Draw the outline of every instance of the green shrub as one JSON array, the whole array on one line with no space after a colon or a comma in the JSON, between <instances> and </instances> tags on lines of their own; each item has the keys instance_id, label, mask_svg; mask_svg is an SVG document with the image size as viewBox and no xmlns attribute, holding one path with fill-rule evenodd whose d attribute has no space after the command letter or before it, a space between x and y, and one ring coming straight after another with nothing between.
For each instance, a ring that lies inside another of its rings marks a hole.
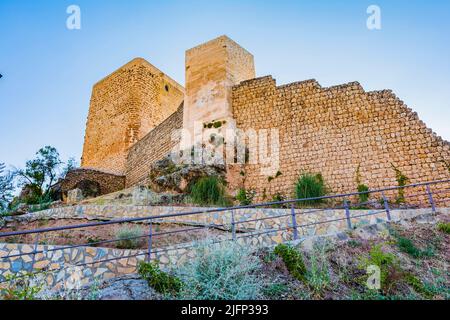
<instances>
[{"instance_id":1,"label":"green shrub","mask_svg":"<svg viewBox=\"0 0 450 320\"><path fill-rule=\"evenodd\" d=\"M424 297L428 299L432 299L434 296L434 294L424 286L423 282L412 274L407 272L404 276L405 282L413 288L415 292L416 292Z\"/></svg>"},{"instance_id":2,"label":"green shrub","mask_svg":"<svg viewBox=\"0 0 450 320\"><path fill-rule=\"evenodd\" d=\"M121 240L117 242L117 248L122 249L135 249L139 248L142 244L144 240L143 236L146 235L144 231L141 227L137 226L133 227L125 226L120 226L116 231L115 238Z\"/></svg>"},{"instance_id":3,"label":"green shrub","mask_svg":"<svg viewBox=\"0 0 450 320\"><path fill-rule=\"evenodd\" d=\"M401 277L399 274L400 272L400 268L397 260L393 254L384 252L381 248L381 245L376 245L371 248L368 256L360 259L359 268L365 271L369 266L374 265L380 267L380 279L381 289L385 292L389 292L390 290L397 282ZM363 280L366 282L367 278Z\"/></svg>"},{"instance_id":4,"label":"green shrub","mask_svg":"<svg viewBox=\"0 0 450 320\"><path fill-rule=\"evenodd\" d=\"M6 282L6 286L0 289L0 300L36 300L38 295L43 289L44 286L42 281L39 281L39 274L27 273L23 272L13 275L9 275L5 277Z\"/></svg>"},{"instance_id":5,"label":"green shrub","mask_svg":"<svg viewBox=\"0 0 450 320\"><path fill-rule=\"evenodd\" d=\"M369 191L369 187L368 186L364 184L359 184L357 190L359 194L360 192L359 196L358 194L360 204L361 203L366 203L368 200L370 195L368 194L370 193L361 193L362 192L367 192Z\"/></svg>"},{"instance_id":6,"label":"green shrub","mask_svg":"<svg viewBox=\"0 0 450 320\"><path fill-rule=\"evenodd\" d=\"M267 282L261 275L262 262L252 252L250 248L242 246L233 242L223 242L218 244L202 243L196 246L195 257L178 269L177 275L182 281L185 284L181 290L179 296L182 299L191 300L253 300L263 298L263 289L267 287Z\"/></svg>"},{"instance_id":7,"label":"green shrub","mask_svg":"<svg viewBox=\"0 0 450 320\"><path fill-rule=\"evenodd\" d=\"M147 281L149 285L158 292L162 294L168 295L172 295L176 296L182 288L182 282L176 277L160 270L160 269L157 263L151 263L141 262L138 267L138 272L143 279Z\"/></svg>"},{"instance_id":8,"label":"green shrub","mask_svg":"<svg viewBox=\"0 0 450 320\"><path fill-rule=\"evenodd\" d=\"M305 276L307 271L301 254L298 250L290 246L283 244L279 244L274 248L274 253L281 257L290 273L292 276L301 281L305 281Z\"/></svg>"},{"instance_id":9,"label":"green shrub","mask_svg":"<svg viewBox=\"0 0 450 320\"><path fill-rule=\"evenodd\" d=\"M239 200L239 204L243 206L250 205L251 205L256 194L255 191L251 190L247 190L244 188L242 188L237 192L236 199L238 202Z\"/></svg>"},{"instance_id":10,"label":"green shrub","mask_svg":"<svg viewBox=\"0 0 450 320\"><path fill-rule=\"evenodd\" d=\"M354 239L350 239L347 243L348 246L352 248L355 248L363 246L361 245L363 244L359 241Z\"/></svg>"},{"instance_id":11,"label":"green shrub","mask_svg":"<svg viewBox=\"0 0 450 320\"><path fill-rule=\"evenodd\" d=\"M321 295L325 289L329 287L331 278L330 273L330 267L327 259L325 246L315 246L313 251L311 252L310 263L309 268L306 273L306 280L309 286L312 290L315 295Z\"/></svg>"},{"instance_id":12,"label":"green shrub","mask_svg":"<svg viewBox=\"0 0 450 320\"><path fill-rule=\"evenodd\" d=\"M447 234L450 234L450 223L446 222L448 223L440 222L438 225L438 230Z\"/></svg>"},{"instance_id":13,"label":"green shrub","mask_svg":"<svg viewBox=\"0 0 450 320\"><path fill-rule=\"evenodd\" d=\"M302 175L298 180L295 185L295 192L297 199L303 199L319 197L325 196L327 192L322 175L320 174L315 174L315 175L307 173ZM320 199L316 200L309 200L300 202L303 205L312 205L317 204L323 202L323 200Z\"/></svg>"},{"instance_id":14,"label":"green shrub","mask_svg":"<svg viewBox=\"0 0 450 320\"><path fill-rule=\"evenodd\" d=\"M397 204L404 203L405 201L404 188L401 188L407 185L408 182L409 184L409 178L404 175L400 170L391 163L391 166L395 172L396 176L397 183L400 188L398 190L398 195L396 201Z\"/></svg>"},{"instance_id":15,"label":"green shrub","mask_svg":"<svg viewBox=\"0 0 450 320\"><path fill-rule=\"evenodd\" d=\"M282 175L282 172L281 171L277 171L275 176L270 176L268 177L268 181L269 183L276 179Z\"/></svg>"},{"instance_id":16,"label":"green shrub","mask_svg":"<svg viewBox=\"0 0 450 320\"><path fill-rule=\"evenodd\" d=\"M282 202L286 200L286 198L280 193L276 193L272 198L272 202ZM286 204L275 204L271 206L274 208L282 208L286 207Z\"/></svg>"},{"instance_id":17,"label":"green shrub","mask_svg":"<svg viewBox=\"0 0 450 320\"><path fill-rule=\"evenodd\" d=\"M223 180L217 177L213 176L209 176L198 179L190 189L190 197L195 204L200 205L213 205L228 206L230 203L226 196L225 187Z\"/></svg>"},{"instance_id":18,"label":"green shrub","mask_svg":"<svg viewBox=\"0 0 450 320\"><path fill-rule=\"evenodd\" d=\"M51 194L47 194L42 196L37 199L37 203L31 206L30 208L30 212L36 212L45 210L49 209L52 202L52 198Z\"/></svg>"},{"instance_id":19,"label":"green shrub","mask_svg":"<svg viewBox=\"0 0 450 320\"><path fill-rule=\"evenodd\" d=\"M365 192L369 191L369 190L368 186L362 183L362 179L360 169L360 164L359 164L356 170L356 179L357 189L358 193ZM368 201L369 197L369 193L358 194L360 204L361 203L364 203Z\"/></svg>"},{"instance_id":20,"label":"green shrub","mask_svg":"<svg viewBox=\"0 0 450 320\"><path fill-rule=\"evenodd\" d=\"M449 273L447 269L440 270L435 268L431 268L430 270L434 276L428 281L423 283L424 289L434 296L439 296L446 300L450 300L450 287L447 278Z\"/></svg>"},{"instance_id":21,"label":"green shrub","mask_svg":"<svg viewBox=\"0 0 450 320\"><path fill-rule=\"evenodd\" d=\"M429 257L433 255L433 250L429 248L426 250L422 250L416 247L412 241L410 239L398 236L397 239L397 245L401 251L408 254L414 258L418 258Z\"/></svg>"}]
</instances>

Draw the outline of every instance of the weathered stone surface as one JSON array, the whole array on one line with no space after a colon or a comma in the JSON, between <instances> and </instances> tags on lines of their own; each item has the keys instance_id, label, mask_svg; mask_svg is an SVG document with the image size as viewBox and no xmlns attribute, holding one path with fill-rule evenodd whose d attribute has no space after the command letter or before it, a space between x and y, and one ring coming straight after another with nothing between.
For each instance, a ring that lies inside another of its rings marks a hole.
<instances>
[{"instance_id":1,"label":"weathered stone surface","mask_svg":"<svg viewBox=\"0 0 450 320\"><path fill-rule=\"evenodd\" d=\"M162 297L151 288L147 283L147 282L136 275L127 276L114 278L103 282L98 285L94 284L89 285L80 290L81 299L90 300L88 299L103 300L150 300L161 299Z\"/></svg>"},{"instance_id":2,"label":"weathered stone surface","mask_svg":"<svg viewBox=\"0 0 450 320\"><path fill-rule=\"evenodd\" d=\"M200 178L207 176L217 176L224 177L225 173L225 166L211 166L203 165L185 164L177 165L171 160L170 155L161 160L154 163L150 169L149 180L149 188L156 192L165 192L172 191L182 193L186 192L188 188Z\"/></svg>"},{"instance_id":3,"label":"weathered stone surface","mask_svg":"<svg viewBox=\"0 0 450 320\"><path fill-rule=\"evenodd\" d=\"M82 190L77 188L78 189L75 189L68 191L67 196L67 202L70 203L76 203L81 201L84 199L83 195Z\"/></svg>"}]
</instances>

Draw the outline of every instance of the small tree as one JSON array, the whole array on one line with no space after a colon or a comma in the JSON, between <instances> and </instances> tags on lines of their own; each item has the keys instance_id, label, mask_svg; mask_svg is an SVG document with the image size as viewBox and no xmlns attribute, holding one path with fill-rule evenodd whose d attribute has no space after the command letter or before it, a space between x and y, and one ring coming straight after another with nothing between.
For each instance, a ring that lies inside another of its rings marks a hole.
<instances>
[{"instance_id":1,"label":"small tree","mask_svg":"<svg viewBox=\"0 0 450 320\"><path fill-rule=\"evenodd\" d=\"M21 180L21 185L30 187L30 189L34 191L36 197L48 197L50 192L50 188L54 182L56 182L59 175L59 170L62 163L58 152L55 147L47 146L40 149L36 154L36 158L28 161L26 163L25 169L18 169L15 173Z\"/></svg>"},{"instance_id":2,"label":"small tree","mask_svg":"<svg viewBox=\"0 0 450 320\"><path fill-rule=\"evenodd\" d=\"M78 161L73 157L72 157L70 158L69 158L64 167L62 170L62 171L59 178L62 179L64 179L69 172L77 168L79 165Z\"/></svg>"},{"instance_id":3,"label":"small tree","mask_svg":"<svg viewBox=\"0 0 450 320\"><path fill-rule=\"evenodd\" d=\"M13 174L9 173L10 172L5 172L5 165L4 163L0 163L0 211L2 211L6 209L13 196L14 187L13 180Z\"/></svg>"}]
</instances>

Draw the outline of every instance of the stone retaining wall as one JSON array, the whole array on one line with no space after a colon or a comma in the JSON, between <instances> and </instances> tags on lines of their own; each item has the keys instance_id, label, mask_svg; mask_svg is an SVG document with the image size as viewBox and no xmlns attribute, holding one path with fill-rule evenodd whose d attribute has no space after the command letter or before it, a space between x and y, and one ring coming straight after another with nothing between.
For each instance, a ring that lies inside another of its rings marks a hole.
<instances>
[{"instance_id":1,"label":"stone retaining wall","mask_svg":"<svg viewBox=\"0 0 450 320\"><path fill-rule=\"evenodd\" d=\"M43 271L48 287L56 290L76 279L82 285L95 280L105 280L126 274L135 273L138 262L146 258L146 251L86 247L51 251L55 246L38 246L36 250L45 252L36 254L33 267L33 246L28 244L2 244L0 247L0 281L4 281L8 275L28 270ZM242 244L257 247L266 247L294 240L290 210L286 209L241 209L234 212L237 225L237 241ZM200 208L161 207L107 206L76 206L49 210L5 219L6 224L16 221L35 221L45 219L77 219L106 220L153 216L160 216L167 213L186 212ZM297 210L297 225L307 225L298 229L299 237L305 239L315 236L338 234L348 230L346 219L328 223L316 224L320 222L345 218L345 212L341 210L329 210L317 213L312 210ZM194 243L188 243L170 247L153 248L152 259L158 261L162 268L184 263L195 256ZM224 212L158 219L157 223L172 223L203 225L221 225L226 229L231 229L231 212ZM386 213L375 210L355 210L350 213L353 228L376 224L386 221ZM431 213L431 209L414 209L412 210L391 210L392 221L397 221ZM231 233L218 238L214 237L214 242L233 238ZM24 256L2 259L1 257L18 254L24 252ZM437 212L449 214L450 208L440 208ZM275 217L261 221L243 222L264 217ZM77 264L87 264L77 268ZM275 231L266 234L270 229ZM371 213L375 215L366 216Z\"/></svg>"}]
</instances>

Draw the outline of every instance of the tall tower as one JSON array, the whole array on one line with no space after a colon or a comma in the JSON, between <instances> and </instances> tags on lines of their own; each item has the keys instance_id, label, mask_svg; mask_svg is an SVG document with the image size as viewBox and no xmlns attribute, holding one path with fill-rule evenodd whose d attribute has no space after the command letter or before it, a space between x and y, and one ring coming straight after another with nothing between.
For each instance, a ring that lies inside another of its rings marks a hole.
<instances>
[{"instance_id":1,"label":"tall tower","mask_svg":"<svg viewBox=\"0 0 450 320\"><path fill-rule=\"evenodd\" d=\"M120 175L125 173L126 160L128 151L130 147L177 110L184 98L184 88L155 67L142 58L136 58L94 85L87 122L81 167L96 169Z\"/></svg>"},{"instance_id":2,"label":"tall tower","mask_svg":"<svg viewBox=\"0 0 450 320\"><path fill-rule=\"evenodd\" d=\"M186 51L186 91L183 120L183 127L185 131L190 133L192 144L194 141L194 127L200 128L215 121L224 121L227 123L232 123L232 86L246 80L255 78L255 71L253 55L226 36L222 36ZM185 148L189 146L189 142L185 137L183 143ZM199 133L195 130L195 134Z\"/></svg>"}]
</instances>

